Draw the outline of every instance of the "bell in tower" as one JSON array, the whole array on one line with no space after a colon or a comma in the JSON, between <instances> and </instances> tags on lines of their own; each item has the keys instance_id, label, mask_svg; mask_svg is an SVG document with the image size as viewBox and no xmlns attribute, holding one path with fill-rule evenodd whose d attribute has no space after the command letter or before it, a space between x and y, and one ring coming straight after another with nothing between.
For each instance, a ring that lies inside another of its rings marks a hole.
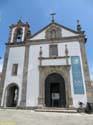
<instances>
[{"instance_id":1,"label":"bell in tower","mask_svg":"<svg viewBox=\"0 0 93 125\"><path fill-rule=\"evenodd\" d=\"M22 41L23 29L22 28L18 28L16 32L16 42L21 42Z\"/></svg>"}]
</instances>

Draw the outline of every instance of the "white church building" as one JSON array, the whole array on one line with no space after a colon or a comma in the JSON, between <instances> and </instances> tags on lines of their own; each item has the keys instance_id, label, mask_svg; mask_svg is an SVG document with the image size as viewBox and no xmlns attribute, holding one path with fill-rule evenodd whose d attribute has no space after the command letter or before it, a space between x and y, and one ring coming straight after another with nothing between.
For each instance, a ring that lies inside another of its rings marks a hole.
<instances>
[{"instance_id":1,"label":"white church building","mask_svg":"<svg viewBox=\"0 0 93 125\"><path fill-rule=\"evenodd\" d=\"M87 102L93 103L93 96L89 71L87 60L86 53L85 45L87 40L85 35L81 28L79 21L77 23L77 31L71 29L55 22L54 18L52 18L52 21L46 26L33 35L31 34L30 27L28 23L23 23L20 19L16 24L12 24L10 27L10 33L9 40L6 44L6 50L3 67L2 82L2 91L1 106L6 108L9 107L31 108L46 107L56 107L69 108L74 107L72 108L77 108L79 104L79 102L82 102L85 106Z\"/></svg>"}]
</instances>

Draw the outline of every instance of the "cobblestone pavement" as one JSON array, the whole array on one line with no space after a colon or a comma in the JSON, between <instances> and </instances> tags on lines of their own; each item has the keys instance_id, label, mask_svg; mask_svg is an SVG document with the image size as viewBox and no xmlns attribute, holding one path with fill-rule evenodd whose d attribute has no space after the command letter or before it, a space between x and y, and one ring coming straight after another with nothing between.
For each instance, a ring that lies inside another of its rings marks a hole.
<instances>
[{"instance_id":1,"label":"cobblestone pavement","mask_svg":"<svg viewBox=\"0 0 93 125\"><path fill-rule=\"evenodd\" d=\"M80 113L82 114L74 113L60 113L44 112L37 112L30 110L21 110L5 109L0 109L0 125L93 125L93 114L89 115L89 114Z\"/></svg>"}]
</instances>

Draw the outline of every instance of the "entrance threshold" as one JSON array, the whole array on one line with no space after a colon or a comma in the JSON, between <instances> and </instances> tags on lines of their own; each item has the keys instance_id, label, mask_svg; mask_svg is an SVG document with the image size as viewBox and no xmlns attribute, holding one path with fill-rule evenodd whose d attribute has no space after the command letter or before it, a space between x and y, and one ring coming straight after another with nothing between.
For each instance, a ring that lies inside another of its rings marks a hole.
<instances>
[{"instance_id":1,"label":"entrance threshold","mask_svg":"<svg viewBox=\"0 0 93 125\"><path fill-rule=\"evenodd\" d=\"M43 107L45 108L39 108L34 110L37 112L52 112L65 113L77 113L77 110L75 109L62 108L60 108L52 107L54 108L50 107L52 108L48 107Z\"/></svg>"},{"instance_id":2,"label":"entrance threshold","mask_svg":"<svg viewBox=\"0 0 93 125\"><path fill-rule=\"evenodd\" d=\"M17 107L0 107L2 109L17 109Z\"/></svg>"}]
</instances>

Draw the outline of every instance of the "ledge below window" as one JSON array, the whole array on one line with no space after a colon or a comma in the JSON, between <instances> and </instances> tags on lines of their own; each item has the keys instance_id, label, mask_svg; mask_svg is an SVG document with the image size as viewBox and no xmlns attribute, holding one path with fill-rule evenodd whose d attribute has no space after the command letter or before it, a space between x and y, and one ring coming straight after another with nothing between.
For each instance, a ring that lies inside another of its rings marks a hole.
<instances>
[{"instance_id":1,"label":"ledge below window","mask_svg":"<svg viewBox=\"0 0 93 125\"><path fill-rule=\"evenodd\" d=\"M53 59L65 59L71 57L69 56L56 56L52 57L40 57L38 58L44 60Z\"/></svg>"}]
</instances>

